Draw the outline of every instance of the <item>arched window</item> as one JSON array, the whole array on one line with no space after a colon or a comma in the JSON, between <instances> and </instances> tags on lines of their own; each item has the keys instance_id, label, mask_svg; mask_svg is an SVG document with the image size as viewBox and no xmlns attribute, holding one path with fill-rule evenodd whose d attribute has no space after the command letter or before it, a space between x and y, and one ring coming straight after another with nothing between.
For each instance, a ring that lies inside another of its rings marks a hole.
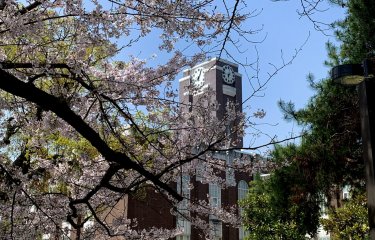
<instances>
[{"instance_id":1,"label":"arched window","mask_svg":"<svg viewBox=\"0 0 375 240\"><path fill-rule=\"evenodd\" d=\"M178 193L182 195L185 199L181 201L178 206L178 212L182 214L177 214L177 218L176 225L177 223L177 228L183 229L183 233L175 238L177 239L175 240L190 240L191 232L191 222L184 216L189 216L190 212L188 208L188 202L190 198L190 190L189 186L190 182L190 177L186 175L182 175L184 176L180 176L180 178L177 182L177 189Z\"/></svg>"},{"instance_id":2,"label":"arched window","mask_svg":"<svg viewBox=\"0 0 375 240\"><path fill-rule=\"evenodd\" d=\"M239 201L245 198L247 194L248 190L248 185L246 181L241 180L238 184L238 201ZM247 235L247 231L245 230L243 226L239 227L239 240L242 240ZM242 216L243 212L243 209L241 208L239 208L239 212Z\"/></svg>"},{"instance_id":3,"label":"arched window","mask_svg":"<svg viewBox=\"0 0 375 240\"><path fill-rule=\"evenodd\" d=\"M221 240L222 238L222 225L221 221L218 220L217 216L209 214L209 218L211 230L210 235L210 239L217 240ZM221 189L219 185L215 183L210 183L209 186L209 197L210 205L213 207L221 207Z\"/></svg>"},{"instance_id":4,"label":"arched window","mask_svg":"<svg viewBox=\"0 0 375 240\"><path fill-rule=\"evenodd\" d=\"M214 183L210 183L209 186L209 192L210 200L210 204L215 207L221 207L221 189L219 185Z\"/></svg>"}]
</instances>

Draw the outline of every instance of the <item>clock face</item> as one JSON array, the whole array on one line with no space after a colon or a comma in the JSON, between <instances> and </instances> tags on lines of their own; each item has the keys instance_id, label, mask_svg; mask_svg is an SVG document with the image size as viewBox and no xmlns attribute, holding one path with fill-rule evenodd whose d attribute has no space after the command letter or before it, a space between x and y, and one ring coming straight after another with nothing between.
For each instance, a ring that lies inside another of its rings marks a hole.
<instances>
[{"instance_id":1,"label":"clock face","mask_svg":"<svg viewBox=\"0 0 375 240\"><path fill-rule=\"evenodd\" d=\"M192 82L195 87L202 87L204 83L204 69L200 67L201 68L197 68L193 71L192 78Z\"/></svg>"},{"instance_id":2,"label":"clock face","mask_svg":"<svg viewBox=\"0 0 375 240\"><path fill-rule=\"evenodd\" d=\"M227 65L225 65L224 67L223 65L222 72L222 77L225 83L229 84L233 84L235 80L235 77L234 72L231 66Z\"/></svg>"}]
</instances>

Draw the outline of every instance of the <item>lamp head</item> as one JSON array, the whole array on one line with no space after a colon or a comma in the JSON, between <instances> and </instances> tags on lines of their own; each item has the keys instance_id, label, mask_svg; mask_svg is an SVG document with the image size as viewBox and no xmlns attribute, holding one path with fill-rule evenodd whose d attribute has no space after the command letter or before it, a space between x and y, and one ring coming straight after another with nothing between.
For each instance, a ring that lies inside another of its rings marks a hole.
<instances>
[{"instance_id":1,"label":"lamp head","mask_svg":"<svg viewBox=\"0 0 375 240\"><path fill-rule=\"evenodd\" d=\"M356 85L363 81L365 77L364 76L364 70L362 64L345 64L343 65L339 65L332 68L331 73L331 79L336 82L346 85Z\"/></svg>"}]
</instances>

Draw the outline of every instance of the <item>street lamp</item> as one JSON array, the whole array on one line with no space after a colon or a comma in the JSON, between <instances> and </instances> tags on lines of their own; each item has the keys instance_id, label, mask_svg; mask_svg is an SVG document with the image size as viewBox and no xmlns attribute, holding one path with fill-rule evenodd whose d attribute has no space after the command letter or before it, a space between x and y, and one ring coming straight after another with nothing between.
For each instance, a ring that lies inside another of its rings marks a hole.
<instances>
[{"instance_id":1,"label":"street lamp","mask_svg":"<svg viewBox=\"0 0 375 240\"><path fill-rule=\"evenodd\" d=\"M342 84L349 85L358 85L360 114L361 118L361 129L363 149L363 156L365 164L367 197L368 210L369 226L370 230L369 234L371 240L375 240L375 166L373 157L374 157L373 139L375 138L375 117L374 113L375 97L375 79L374 75L375 71L375 59L368 59L363 61L363 64L347 64L334 67L331 72L331 79Z\"/></svg>"},{"instance_id":2,"label":"street lamp","mask_svg":"<svg viewBox=\"0 0 375 240\"><path fill-rule=\"evenodd\" d=\"M364 72L362 64L345 64L343 65L335 66L331 71L331 78L336 82L346 85L356 85L363 81L364 79Z\"/></svg>"}]
</instances>

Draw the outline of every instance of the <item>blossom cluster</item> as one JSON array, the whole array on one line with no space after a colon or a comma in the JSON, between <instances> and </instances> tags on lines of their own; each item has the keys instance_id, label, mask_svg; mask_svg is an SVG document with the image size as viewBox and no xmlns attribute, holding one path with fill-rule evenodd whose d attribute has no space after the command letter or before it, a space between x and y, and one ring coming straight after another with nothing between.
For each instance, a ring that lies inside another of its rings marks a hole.
<instances>
[{"instance_id":1,"label":"blossom cluster","mask_svg":"<svg viewBox=\"0 0 375 240\"><path fill-rule=\"evenodd\" d=\"M144 1L134 0L118 1L50 0L24 1L6 0L0 2L0 148L0 235L7 239L36 239L42 236L52 237L77 234L81 228L88 237L100 234L125 237L129 239L168 239L182 232L178 229L155 229L139 231L134 230L133 221L123 217L110 224L106 220L108 209L113 208L127 195L146 185L173 199L177 207L179 194L168 186L184 174L195 175L198 169L204 169L203 182L215 182L226 187L219 172L225 170L226 165L214 160L214 152L233 148L236 144L231 135L243 137L244 115L234 103L226 106L227 115L219 119L214 113L219 107L213 96L214 92L210 89L200 95L200 101L207 104L194 106L194 111L184 111L173 82L178 73L204 59L209 52L203 51L188 56L178 45L179 40L184 39L202 49L215 42L225 44L232 25L236 31L245 17L238 12L222 11L212 6L212 1L203 0L191 1L174 1L164 0ZM112 60L124 49L132 50L132 44L152 33L156 28L159 33L159 49L168 53L170 60L151 67L146 60L132 56L121 61ZM225 222L238 226L238 219L233 212L213 207L203 202L193 203L189 204L192 211L215 215ZM251 174L252 167L246 159L237 159L233 165ZM236 127L227 132L227 125L236 121ZM202 218L191 222L200 227ZM262 111L256 115L262 117Z\"/></svg>"}]
</instances>

